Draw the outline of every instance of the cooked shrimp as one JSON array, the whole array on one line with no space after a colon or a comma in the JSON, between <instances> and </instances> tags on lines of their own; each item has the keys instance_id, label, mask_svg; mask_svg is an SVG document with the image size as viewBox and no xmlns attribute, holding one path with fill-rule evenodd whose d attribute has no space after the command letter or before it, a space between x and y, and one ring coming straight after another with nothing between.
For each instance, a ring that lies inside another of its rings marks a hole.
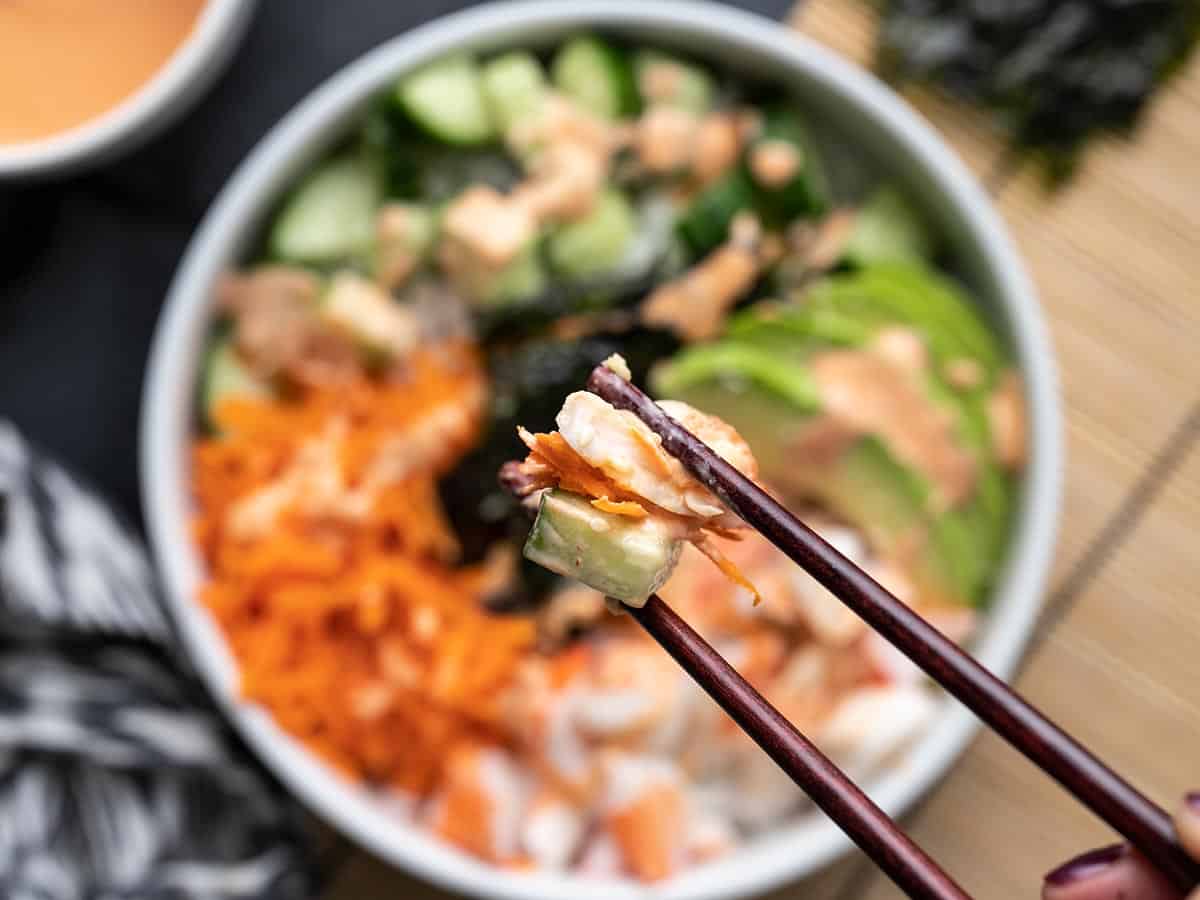
<instances>
[{"instance_id":1,"label":"cooked shrimp","mask_svg":"<svg viewBox=\"0 0 1200 900\"><path fill-rule=\"evenodd\" d=\"M556 420L562 437L572 449L623 489L664 510L718 527L740 527L740 521L726 510L716 498L684 469L681 463L663 449L661 438L631 412L618 410L592 393L577 392L568 396ZM704 414L681 402L663 401L660 407L750 479L758 476L757 464L748 445L732 427L715 417Z\"/></svg>"},{"instance_id":2,"label":"cooked shrimp","mask_svg":"<svg viewBox=\"0 0 1200 900\"><path fill-rule=\"evenodd\" d=\"M469 747L458 750L451 756L442 790L434 799L429 814L431 827L447 840L468 850L483 858L497 862L513 860L519 848L519 825L524 805L525 784L523 775L508 754L498 749Z\"/></svg>"},{"instance_id":3,"label":"cooked shrimp","mask_svg":"<svg viewBox=\"0 0 1200 900\"><path fill-rule=\"evenodd\" d=\"M522 851L540 867L548 869L564 869L577 851L584 837L586 822L583 812L566 797L552 789L543 789L532 800L521 828L520 837Z\"/></svg>"},{"instance_id":4,"label":"cooked shrimp","mask_svg":"<svg viewBox=\"0 0 1200 900\"><path fill-rule=\"evenodd\" d=\"M658 758L616 754L610 758L606 767L607 802L608 812L605 825L623 855L625 868L643 880L656 881L669 876L683 862L686 814L682 772L670 762Z\"/></svg>"}]
</instances>

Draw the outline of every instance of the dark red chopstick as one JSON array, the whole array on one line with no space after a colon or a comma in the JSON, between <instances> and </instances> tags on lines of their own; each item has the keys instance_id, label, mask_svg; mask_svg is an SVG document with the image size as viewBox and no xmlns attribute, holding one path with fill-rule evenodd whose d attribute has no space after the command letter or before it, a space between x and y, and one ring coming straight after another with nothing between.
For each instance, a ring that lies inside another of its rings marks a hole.
<instances>
[{"instance_id":1,"label":"dark red chopstick","mask_svg":"<svg viewBox=\"0 0 1200 900\"><path fill-rule=\"evenodd\" d=\"M643 627L755 742L908 896L922 900L970 900L969 896L880 809L855 784L657 595L651 595L643 607L622 606ZM500 486L521 500L537 488L516 461L504 464L497 473Z\"/></svg>"},{"instance_id":2,"label":"dark red chopstick","mask_svg":"<svg viewBox=\"0 0 1200 900\"><path fill-rule=\"evenodd\" d=\"M910 897L922 900L970 900L969 895L897 827L894 822L833 763L729 665L727 661L657 596L653 594L642 608L624 608L735 721L890 878Z\"/></svg>"},{"instance_id":3,"label":"dark red chopstick","mask_svg":"<svg viewBox=\"0 0 1200 900\"><path fill-rule=\"evenodd\" d=\"M631 411L663 439L663 447L742 519L777 546L1004 739L1059 782L1081 802L1122 835L1185 893L1200 884L1200 865L1187 856L1177 842L1170 816L1108 767L789 512L785 508L670 417L642 391L601 365L590 376L586 388L617 408Z\"/></svg>"}]
</instances>

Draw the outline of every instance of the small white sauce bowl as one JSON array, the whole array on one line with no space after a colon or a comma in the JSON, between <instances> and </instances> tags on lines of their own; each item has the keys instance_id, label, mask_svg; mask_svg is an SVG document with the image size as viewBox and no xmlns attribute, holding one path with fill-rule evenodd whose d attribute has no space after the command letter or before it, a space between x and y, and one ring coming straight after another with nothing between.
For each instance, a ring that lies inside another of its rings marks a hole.
<instances>
[{"instance_id":1,"label":"small white sauce bowl","mask_svg":"<svg viewBox=\"0 0 1200 900\"><path fill-rule=\"evenodd\" d=\"M70 129L33 141L0 145L0 181L69 174L106 162L144 142L176 119L198 99L227 64L251 20L257 0L208 0L201 10L190 34L151 78L125 99L105 112Z\"/></svg>"}]
</instances>

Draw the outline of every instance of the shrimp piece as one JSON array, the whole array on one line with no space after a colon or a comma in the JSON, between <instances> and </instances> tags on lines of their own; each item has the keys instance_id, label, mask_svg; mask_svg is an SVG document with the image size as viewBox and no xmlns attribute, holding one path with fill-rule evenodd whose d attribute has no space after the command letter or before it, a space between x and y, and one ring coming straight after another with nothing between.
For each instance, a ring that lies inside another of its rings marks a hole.
<instances>
[{"instance_id":1,"label":"shrimp piece","mask_svg":"<svg viewBox=\"0 0 1200 900\"><path fill-rule=\"evenodd\" d=\"M580 856L575 872L583 878L601 880L615 880L623 874L621 851L613 837L606 832L599 832L586 844Z\"/></svg>"},{"instance_id":2,"label":"shrimp piece","mask_svg":"<svg viewBox=\"0 0 1200 900\"><path fill-rule=\"evenodd\" d=\"M514 860L518 849L519 827L525 804L527 789L524 776L513 760L504 751L488 748L468 747L456 751L449 761L444 785L431 806L430 826L446 840L494 863Z\"/></svg>"},{"instance_id":3,"label":"shrimp piece","mask_svg":"<svg viewBox=\"0 0 1200 900\"><path fill-rule=\"evenodd\" d=\"M660 508L711 527L732 528L741 527L741 521L726 510L717 499L685 470L682 464L663 449L661 438L631 412L618 410L594 394L576 391L568 396L556 420L559 431L566 443L588 463L601 471L618 486ZM758 475L757 463L748 445L734 429L718 418L704 414L681 402L663 401L660 407L744 474L753 479Z\"/></svg>"},{"instance_id":4,"label":"shrimp piece","mask_svg":"<svg viewBox=\"0 0 1200 900\"><path fill-rule=\"evenodd\" d=\"M680 696L687 683L672 660L656 644L637 638L624 638L607 641L598 645L590 677L581 689L575 715L580 731L594 740L613 741L637 739L669 751L687 729L688 706Z\"/></svg>"},{"instance_id":5,"label":"shrimp piece","mask_svg":"<svg viewBox=\"0 0 1200 900\"><path fill-rule=\"evenodd\" d=\"M658 881L671 875L683 861L687 828L682 772L668 761L651 757L622 755L611 757L607 769L608 792L606 826L622 855L626 869L643 881Z\"/></svg>"},{"instance_id":6,"label":"shrimp piece","mask_svg":"<svg viewBox=\"0 0 1200 900\"><path fill-rule=\"evenodd\" d=\"M707 814L690 814L686 835L686 852L689 860L698 863L714 860L732 851L737 845L737 834L732 822L726 818L711 813Z\"/></svg>"},{"instance_id":7,"label":"shrimp piece","mask_svg":"<svg viewBox=\"0 0 1200 900\"><path fill-rule=\"evenodd\" d=\"M847 647L859 639L867 630L865 623L852 611L803 569L793 566L789 570L791 577L791 590L788 595L802 619L819 643L836 647ZM866 563L867 549L858 533L843 527L831 526L818 529L819 533L838 551L860 565Z\"/></svg>"},{"instance_id":8,"label":"shrimp piece","mask_svg":"<svg viewBox=\"0 0 1200 900\"><path fill-rule=\"evenodd\" d=\"M912 685L921 683L925 677L918 667L880 635L872 631L865 636L862 645L862 653L874 676L888 683ZM917 610L927 621L951 640L960 645L969 639L977 624L978 617L974 610L962 607L945 606Z\"/></svg>"},{"instance_id":9,"label":"shrimp piece","mask_svg":"<svg viewBox=\"0 0 1200 900\"><path fill-rule=\"evenodd\" d=\"M551 789L543 789L535 795L521 828L521 849L539 868L558 870L564 869L578 849L584 836L586 823L582 811L561 794Z\"/></svg>"},{"instance_id":10,"label":"shrimp piece","mask_svg":"<svg viewBox=\"0 0 1200 900\"><path fill-rule=\"evenodd\" d=\"M558 790L580 803L588 802L596 790L599 774L597 764L576 726L578 695L573 680L565 685L551 684L551 675L545 662L539 658L518 671L517 679L504 704L505 719L535 771Z\"/></svg>"},{"instance_id":11,"label":"shrimp piece","mask_svg":"<svg viewBox=\"0 0 1200 900\"><path fill-rule=\"evenodd\" d=\"M894 685L883 687L865 687L849 692L841 701L817 734L817 743L853 778L869 775L898 754L926 728L937 711L938 703L927 689L917 685Z\"/></svg>"}]
</instances>

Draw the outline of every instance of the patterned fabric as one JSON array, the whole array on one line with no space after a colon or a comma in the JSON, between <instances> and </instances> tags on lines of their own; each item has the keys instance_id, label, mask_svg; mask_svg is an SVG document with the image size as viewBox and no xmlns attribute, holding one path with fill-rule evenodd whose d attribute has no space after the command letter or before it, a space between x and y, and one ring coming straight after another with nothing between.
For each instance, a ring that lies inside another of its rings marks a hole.
<instances>
[{"instance_id":1,"label":"patterned fabric","mask_svg":"<svg viewBox=\"0 0 1200 900\"><path fill-rule=\"evenodd\" d=\"M0 896L7 900L298 900L314 895L316 881L297 810L246 756L201 689L182 667L143 549L109 510L57 465L35 455L12 427L0 422Z\"/></svg>"}]
</instances>

